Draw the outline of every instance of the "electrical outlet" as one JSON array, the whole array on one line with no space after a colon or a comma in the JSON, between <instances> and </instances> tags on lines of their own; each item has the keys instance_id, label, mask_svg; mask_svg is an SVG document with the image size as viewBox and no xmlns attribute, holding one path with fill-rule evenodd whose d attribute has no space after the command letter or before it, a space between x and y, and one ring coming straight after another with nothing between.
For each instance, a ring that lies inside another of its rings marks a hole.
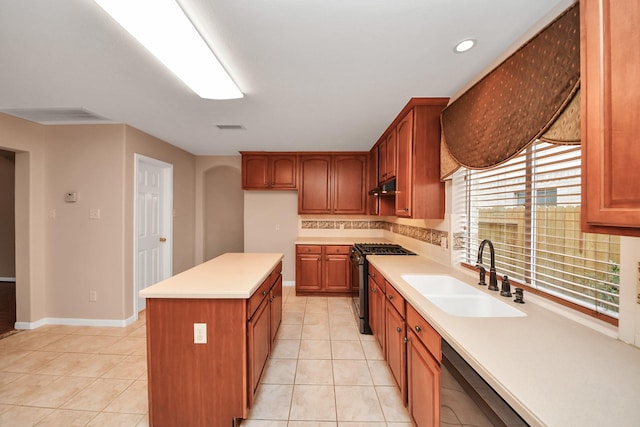
<instances>
[{"instance_id":1,"label":"electrical outlet","mask_svg":"<svg viewBox=\"0 0 640 427\"><path fill-rule=\"evenodd\" d=\"M96 220L102 219L101 218L101 213L100 209L96 208L91 208L89 212L89 219Z\"/></svg>"},{"instance_id":2,"label":"electrical outlet","mask_svg":"<svg viewBox=\"0 0 640 427\"><path fill-rule=\"evenodd\" d=\"M90 290L89 299L90 302L96 302L97 300L97 292L94 290Z\"/></svg>"},{"instance_id":3,"label":"electrical outlet","mask_svg":"<svg viewBox=\"0 0 640 427\"><path fill-rule=\"evenodd\" d=\"M207 324L205 323L194 323L194 343L197 344L206 344L207 342Z\"/></svg>"}]
</instances>

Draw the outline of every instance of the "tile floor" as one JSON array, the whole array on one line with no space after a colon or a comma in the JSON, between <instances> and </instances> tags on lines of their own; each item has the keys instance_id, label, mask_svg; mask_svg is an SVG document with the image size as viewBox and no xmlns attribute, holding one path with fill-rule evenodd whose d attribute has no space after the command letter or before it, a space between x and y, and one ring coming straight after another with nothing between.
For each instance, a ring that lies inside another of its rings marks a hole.
<instances>
[{"instance_id":1,"label":"tile floor","mask_svg":"<svg viewBox=\"0 0 640 427\"><path fill-rule=\"evenodd\" d=\"M379 349L372 336L358 334L349 298L297 297L292 287L284 287L283 320L272 355L265 371L256 401L242 427L411 427L411 423ZM148 426L145 320L143 315L137 322L125 328L46 326L30 331L23 331L0 340L0 426L24 427L63 426L137 427Z\"/></svg>"}]
</instances>

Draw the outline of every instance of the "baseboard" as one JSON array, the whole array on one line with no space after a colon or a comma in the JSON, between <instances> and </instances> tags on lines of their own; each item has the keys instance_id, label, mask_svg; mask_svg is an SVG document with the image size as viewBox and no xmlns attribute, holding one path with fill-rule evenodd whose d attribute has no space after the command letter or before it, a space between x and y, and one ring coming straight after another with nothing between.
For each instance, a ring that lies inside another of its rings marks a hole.
<instances>
[{"instance_id":1,"label":"baseboard","mask_svg":"<svg viewBox=\"0 0 640 427\"><path fill-rule=\"evenodd\" d=\"M295 285L295 281L283 281L283 286L287 286L294 287Z\"/></svg>"},{"instance_id":2,"label":"baseboard","mask_svg":"<svg viewBox=\"0 0 640 427\"><path fill-rule=\"evenodd\" d=\"M14 277L0 277L0 282L16 282L16 278Z\"/></svg>"},{"instance_id":3,"label":"baseboard","mask_svg":"<svg viewBox=\"0 0 640 427\"><path fill-rule=\"evenodd\" d=\"M110 327L125 327L131 324L137 320L137 316L131 316L130 318L123 320L97 319L58 318L44 318L34 322L15 322L15 329L33 330L46 325L56 325L79 326Z\"/></svg>"}]
</instances>

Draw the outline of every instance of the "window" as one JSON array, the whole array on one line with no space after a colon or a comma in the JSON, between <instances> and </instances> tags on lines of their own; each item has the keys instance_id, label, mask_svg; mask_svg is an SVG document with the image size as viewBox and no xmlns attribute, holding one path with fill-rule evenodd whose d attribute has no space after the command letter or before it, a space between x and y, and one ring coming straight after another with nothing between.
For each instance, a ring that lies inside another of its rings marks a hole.
<instances>
[{"instance_id":1,"label":"window","mask_svg":"<svg viewBox=\"0 0 640 427\"><path fill-rule=\"evenodd\" d=\"M464 188L464 197L457 203L461 209L464 204L463 227L466 231L462 261L472 266L476 266L478 246L483 239L490 239L495 247L497 272L540 293L565 302L581 310L606 319L613 323L618 318L620 245L618 236L581 233L580 228L581 169L581 146L553 145L539 141L505 164L489 170L461 170L454 176L456 188ZM485 265L489 264L489 257L485 249Z\"/></svg>"}]
</instances>

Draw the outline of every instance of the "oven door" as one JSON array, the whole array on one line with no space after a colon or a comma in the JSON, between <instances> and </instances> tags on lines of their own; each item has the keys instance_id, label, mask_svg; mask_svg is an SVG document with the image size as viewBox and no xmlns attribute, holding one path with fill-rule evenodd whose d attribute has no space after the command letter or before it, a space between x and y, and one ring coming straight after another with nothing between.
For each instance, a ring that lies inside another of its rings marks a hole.
<instances>
[{"instance_id":1,"label":"oven door","mask_svg":"<svg viewBox=\"0 0 640 427\"><path fill-rule=\"evenodd\" d=\"M358 288L358 293L353 298L354 312L360 333L365 334L372 334L371 330L369 326L368 317L368 299L367 266L366 257L353 248L352 250L351 258L352 278L352 289Z\"/></svg>"}]
</instances>

